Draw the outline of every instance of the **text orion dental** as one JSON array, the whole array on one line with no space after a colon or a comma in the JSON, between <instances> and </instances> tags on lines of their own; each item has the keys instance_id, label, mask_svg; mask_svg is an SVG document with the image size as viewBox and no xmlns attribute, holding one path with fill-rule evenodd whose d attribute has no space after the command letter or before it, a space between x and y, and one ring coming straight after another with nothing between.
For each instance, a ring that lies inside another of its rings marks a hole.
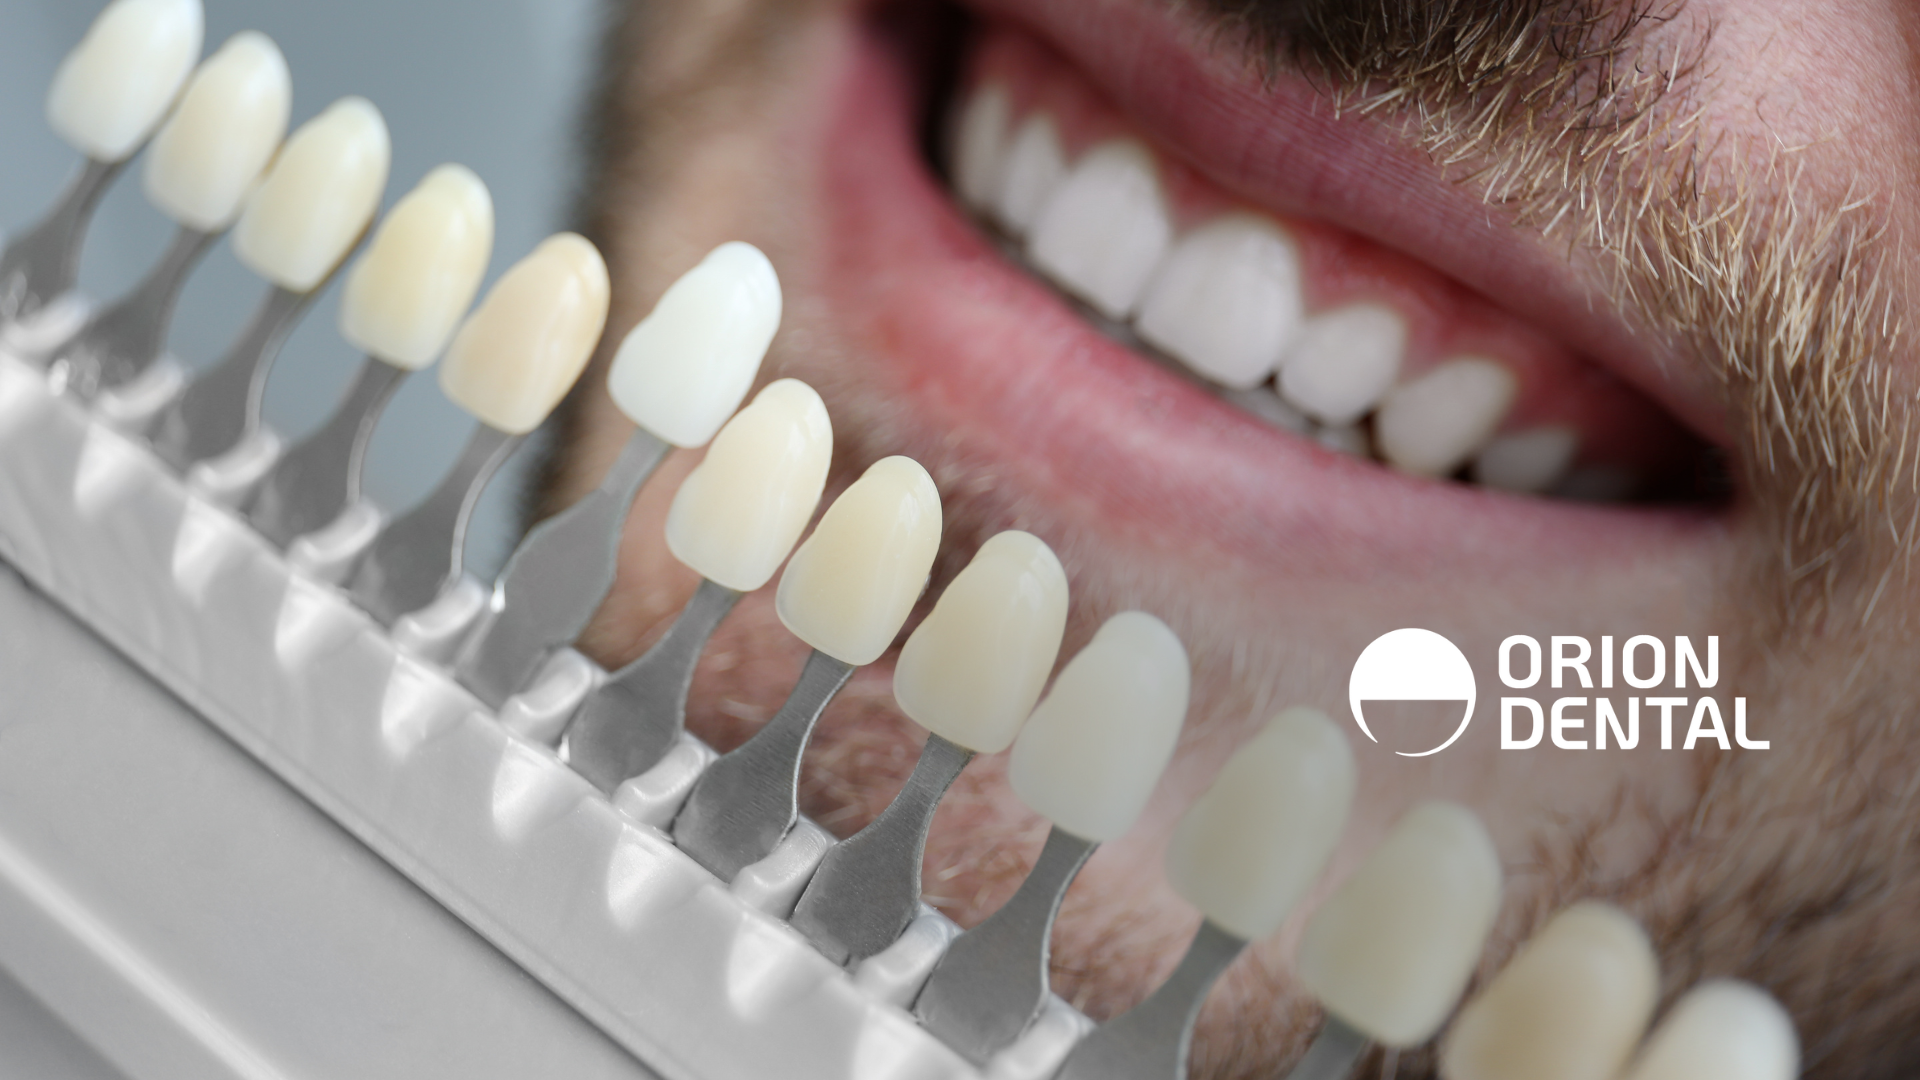
<instances>
[{"instance_id":1,"label":"text orion dental","mask_svg":"<svg viewBox=\"0 0 1920 1080\"><path fill-rule=\"evenodd\" d=\"M1501 697L1501 749L1533 749L1549 732L1554 746L1569 750L1635 748L1640 741L1643 712L1651 727L1657 718L1661 750L1674 749L1676 722L1688 721L1680 748L1690 750L1704 740L1722 748L1769 749L1769 741L1748 738L1746 697L1734 697L1728 710L1713 696L1630 696L1619 702L1612 696L1560 696L1547 707L1530 697ZM1536 686L1545 674L1552 689L1613 690L1617 676L1628 687L1641 690L1663 688L1671 669L1673 690L1713 689L1719 680L1718 636L1707 636L1704 655L1686 635L1672 638L1671 661L1667 642L1647 634L1630 637L1616 650L1614 636L1601 636L1597 652L1589 639L1575 636L1551 636L1547 650L1532 636L1516 635L1506 638L1499 647L1499 675L1504 686L1521 691ZM1516 721L1523 712L1531 723L1526 737L1516 737Z\"/></svg>"}]
</instances>

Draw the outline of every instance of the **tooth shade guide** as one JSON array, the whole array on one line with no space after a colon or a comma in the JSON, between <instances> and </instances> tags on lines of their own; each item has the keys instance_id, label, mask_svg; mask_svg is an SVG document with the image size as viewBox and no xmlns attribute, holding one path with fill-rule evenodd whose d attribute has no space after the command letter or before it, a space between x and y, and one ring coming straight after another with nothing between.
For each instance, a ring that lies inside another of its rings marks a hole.
<instances>
[{"instance_id":1,"label":"tooth shade guide","mask_svg":"<svg viewBox=\"0 0 1920 1080\"><path fill-rule=\"evenodd\" d=\"M379 111L364 99L350 96L339 100L290 135L260 185L254 189L232 233L235 256L256 273L287 291L303 293L318 289L339 265L372 221L386 183L392 149L386 125Z\"/></svg>"},{"instance_id":2,"label":"tooth shade guide","mask_svg":"<svg viewBox=\"0 0 1920 1080\"><path fill-rule=\"evenodd\" d=\"M1181 641L1163 622L1144 612L1132 611L1112 616L1081 651L1069 660L1016 739L1008 765L1008 780L1017 796L1031 808L1077 836L1098 842L1115 839L1132 828L1170 759L1187 709L1190 689L1189 661Z\"/></svg>"},{"instance_id":3,"label":"tooth shade guide","mask_svg":"<svg viewBox=\"0 0 1920 1080\"><path fill-rule=\"evenodd\" d=\"M1387 837L1315 911L1306 927L1294 964L1299 978L1334 1017L1386 1046L1406 1050L1429 1040L1453 1010L1472 975L1501 903L1502 874L1498 856L1483 826L1471 812L1452 804L1432 802L1418 805L1393 826Z\"/></svg>"},{"instance_id":4,"label":"tooth shade guide","mask_svg":"<svg viewBox=\"0 0 1920 1080\"><path fill-rule=\"evenodd\" d=\"M1049 989L1050 936L1063 896L1098 844L1055 826L1051 828L1033 868L1007 903L951 943L912 1006L921 1022L969 1061L981 1066L1020 1035L1044 1008Z\"/></svg>"},{"instance_id":5,"label":"tooth shade guide","mask_svg":"<svg viewBox=\"0 0 1920 1080\"><path fill-rule=\"evenodd\" d=\"M637 425L672 444L686 449L705 445L737 409L749 389L780 321L783 297L775 270L764 254L750 244L734 240L719 245L669 287L651 311L623 339L609 368L608 391L615 404Z\"/></svg>"},{"instance_id":6,"label":"tooth shade guide","mask_svg":"<svg viewBox=\"0 0 1920 1080\"><path fill-rule=\"evenodd\" d=\"M1222 972L1244 949L1248 942L1209 920L1202 923L1176 969L1142 1004L1099 1027L1076 1046L1054 1080L1152 1080L1186 1076L1193 1025L1206 996Z\"/></svg>"},{"instance_id":7,"label":"tooth shade guide","mask_svg":"<svg viewBox=\"0 0 1920 1080\"><path fill-rule=\"evenodd\" d=\"M973 751L931 734L902 790L873 822L828 852L797 904L791 922L831 959L844 966L871 957L893 944L911 921L921 902L921 870L928 830L941 797L973 756Z\"/></svg>"},{"instance_id":8,"label":"tooth shade guide","mask_svg":"<svg viewBox=\"0 0 1920 1080\"><path fill-rule=\"evenodd\" d=\"M651 769L674 750L684 729L686 704L694 668L708 639L742 594L705 578L665 635L641 656L615 672L583 700L565 732L567 760L576 771L605 792L614 792L627 780Z\"/></svg>"},{"instance_id":9,"label":"tooth shade guide","mask_svg":"<svg viewBox=\"0 0 1920 1080\"><path fill-rule=\"evenodd\" d=\"M598 486L569 507L537 524L517 547L496 582L487 610L465 640L454 666L456 678L490 708L498 709L514 694L525 688L549 655L575 641L605 598L614 581L621 537L635 494L664 459L668 446L645 429L635 429Z\"/></svg>"},{"instance_id":10,"label":"tooth shade guide","mask_svg":"<svg viewBox=\"0 0 1920 1080\"><path fill-rule=\"evenodd\" d=\"M1251 941L1271 934L1319 876L1343 832L1355 785L1355 768L1344 732L1318 710L1296 707L1283 711L1234 754L1178 823L1166 855L1167 876L1175 891L1223 929Z\"/></svg>"},{"instance_id":11,"label":"tooth shade guide","mask_svg":"<svg viewBox=\"0 0 1920 1080\"><path fill-rule=\"evenodd\" d=\"M1723 978L1704 981L1680 997L1648 1038L1622 1080L1792 1080L1800 1074L1800 1052L1793 1020L1768 993L1748 983Z\"/></svg>"},{"instance_id":12,"label":"tooth shade guide","mask_svg":"<svg viewBox=\"0 0 1920 1080\"><path fill-rule=\"evenodd\" d=\"M944 591L904 645L894 668L894 698L908 717L940 737L977 753L996 753L1009 747L1033 710L1057 657L1067 618L1068 584L1065 572L1051 548L1030 533L1007 530L988 539Z\"/></svg>"},{"instance_id":13,"label":"tooth shade guide","mask_svg":"<svg viewBox=\"0 0 1920 1080\"><path fill-rule=\"evenodd\" d=\"M766 584L791 552L819 504L831 459L833 432L825 405L811 387L794 379L780 379L768 385L720 431L702 459L675 492L663 531L670 553L703 576L738 591L751 591Z\"/></svg>"},{"instance_id":14,"label":"tooth shade guide","mask_svg":"<svg viewBox=\"0 0 1920 1080\"><path fill-rule=\"evenodd\" d=\"M71 392L88 399L101 390L125 385L147 370L162 355L174 307L190 273L218 236L181 226L163 255L131 291L93 314L70 341L59 347L59 359L68 366L67 383Z\"/></svg>"},{"instance_id":15,"label":"tooth shade guide","mask_svg":"<svg viewBox=\"0 0 1920 1080\"><path fill-rule=\"evenodd\" d=\"M281 549L289 547L297 538L325 527L359 499L365 454L381 410L406 376L407 372L370 356L363 361L335 412L304 440L281 455L249 501L246 512L255 529Z\"/></svg>"},{"instance_id":16,"label":"tooth shade guide","mask_svg":"<svg viewBox=\"0 0 1920 1080\"><path fill-rule=\"evenodd\" d=\"M510 434L525 435L540 424L570 388L589 359L604 327L610 291L606 267L597 249L578 234L560 233L548 238L506 271L456 332L438 369L441 387L448 397L490 426Z\"/></svg>"},{"instance_id":17,"label":"tooth shade guide","mask_svg":"<svg viewBox=\"0 0 1920 1080\"><path fill-rule=\"evenodd\" d=\"M491 477L525 438L478 423L451 469L425 499L384 527L353 572L347 588L355 601L384 626L391 626L403 616L423 609L461 579L466 529L475 503Z\"/></svg>"},{"instance_id":18,"label":"tooth shade guide","mask_svg":"<svg viewBox=\"0 0 1920 1080\"><path fill-rule=\"evenodd\" d=\"M1551 918L1460 1012L1442 1043L1439 1067L1446 1080L1529 1080L1546 1075L1568 1080L1612 1080L1638 1045L1651 1019L1659 988L1658 962L1644 933L1630 917L1613 906L1587 900L1566 909Z\"/></svg>"},{"instance_id":19,"label":"tooth shade guide","mask_svg":"<svg viewBox=\"0 0 1920 1080\"><path fill-rule=\"evenodd\" d=\"M257 32L243 31L228 40L194 72L173 112L161 126L147 150L142 184L149 202L178 223L205 232L221 232L233 223L286 135L291 105L291 79L284 57L272 40Z\"/></svg>"},{"instance_id":20,"label":"tooth shade guide","mask_svg":"<svg viewBox=\"0 0 1920 1080\"><path fill-rule=\"evenodd\" d=\"M781 576L776 596L776 611L785 626L807 644L854 667L875 661L893 641L923 589L936 555L943 524L939 494L926 470L910 458L894 456L875 463L830 505L811 535L793 554Z\"/></svg>"},{"instance_id":21,"label":"tooth shade guide","mask_svg":"<svg viewBox=\"0 0 1920 1080\"><path fill-rule=\"evenodd\" d=\"M110 164L126 160L145 142L171 106L200 53L204 34L204 17L199 0L115 0L96 16L83 38L63 60L49 90L46 104L48 123L62 139L91 160Z\"/></svg>"},{"instance_id":22,"label":"tooth shade guide","mask_svg":"<svg viewBox=\"0 0 1920 1080\"><path fill-rule=\"evenodd\" d=\"M809 657L791 694L776 715L744 744L719 758L701 775L672 826L673 840L691 857L724 881L731 882L743 868L769 855L798 818L797 789L802 754L822 711L852 675L854 666L816 649Z\"/></svg>"},{"instance_id":23,"label":"tooth shade guide","mask_svg":"<svg viewBox=\"0 0 1920 1080\"><path fill-rule=\"evenodd\" d=\"M446 346L456 326L472 304L492 251L494 216L490 193L482 180L462 165L442 165L431 171L382 218L367 247L348 272L342 292L339 320L341 336L360 350L392 366L411 371L429 366Z\"/></svg>"}]
</instances>

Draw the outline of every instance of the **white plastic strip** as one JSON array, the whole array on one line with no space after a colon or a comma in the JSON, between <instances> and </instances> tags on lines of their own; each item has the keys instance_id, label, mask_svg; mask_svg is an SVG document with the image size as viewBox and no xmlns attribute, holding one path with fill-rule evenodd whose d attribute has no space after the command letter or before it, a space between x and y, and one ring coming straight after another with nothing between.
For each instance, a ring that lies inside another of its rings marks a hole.
<instances>
[{"instance_id":1,"label":"white plastic strip","mask_svg":"<svg viewBox=\"0 0 1920 1080\"><path fill-rule=\"evenodd\" d=\"M780 921L742 900L675 848L662 833L621 813L542 745L512 733L433 666L404 652L331 585L299 574L234 515L188 490L141 446L52 391L42 373L0 352L0 555L650 1067L682 1080L757 1080L769 1076L831 1080L934 1080L982 1075L922 1029L901 1008L869 992ZM1008 1080L1049 1075L1084 1019L1042 1025L993 1064L991 1075Z\"/></svg>"}]
</instances>

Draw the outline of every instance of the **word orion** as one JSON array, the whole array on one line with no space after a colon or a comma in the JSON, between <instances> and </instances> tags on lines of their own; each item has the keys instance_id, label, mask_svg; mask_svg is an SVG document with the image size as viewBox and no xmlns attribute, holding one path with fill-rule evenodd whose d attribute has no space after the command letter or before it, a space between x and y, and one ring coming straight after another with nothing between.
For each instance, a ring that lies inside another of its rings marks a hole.
<instances>
[{"instance_id":1,"label":"word orion","mask_svg":"<svg viewBox=\"0 0 1920 1080\"><path fill-rule=\"evenodd\" d=\"M1715 696L1630 696L1619 702L1605 694L1556 697L1548 706L1532 697L1501 697L1501 749L1531 749L1549 735L1554 746L1564 749L1634 749L1640 743L1643 712L1652 725L1656 713L1661 750L1674 749L1677 721L1688 720L1681 748L1689 751L1704 740L1725 749L1769 750L1771 742L1748 737L1747 698L1737 695L1726 709ZM1551 636L1546 650L1533 636L1515 635L1504 639L1499 648L1499 675L1506 688L1529 690L1546 678L1550 689L1613 690L1618 679L1632 689L1664 688L1671 670L1673 689L1714 689L1719 681L1718 636L1707 636L1704 655L1687 636L1673 637L1670 664L1667 642L1647 634L1630 637L1616 650L1614 636L1601 636L1597 651L1586 637ZM1523 713L1529 723L1525 737L1515 734Z\"/></svg>"}]
</instances>

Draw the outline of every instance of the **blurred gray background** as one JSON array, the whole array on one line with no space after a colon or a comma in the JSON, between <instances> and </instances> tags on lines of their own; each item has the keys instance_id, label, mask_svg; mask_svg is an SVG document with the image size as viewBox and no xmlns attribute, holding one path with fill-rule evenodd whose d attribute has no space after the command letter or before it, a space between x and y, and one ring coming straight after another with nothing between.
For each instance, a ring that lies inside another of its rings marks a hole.
<instances>
[{"instance_id":1,"label":"blurred gray background","mask_svg":"<svg viewBox=\"0 0 1920 1080\"><path fill-rule=\"evenodd\" d=\"M273 38L286 56L294 85L290 131L345 94L365 96L382 110L392 136L393 158L384 204L389 207L434 166L448 161L468 165L490 186L496 213L496 244L483 293L503 270L549 233L566 226L577 179L575 144L580 104L591 82L601 0L205 0L207 54L239 30L260 30ZM78 157L45 125L44 96L61 58L81 37L106 0L0 0L0 231L14 234L36 220L77 166ZM410 377L383 418L369 454L367 493L388 510L404 509L426 493L450 464L474 421L441 395L431 371ZM339 275L294 334L272 370L265 402L265 418L284 437L297 438L318 424L336 403L360 358L337 334ZM131 286L157 257L174 230L171 222L143 201L137 158L106 198L91 228L81 270L81 286L96 297L113 297ZM171 335L172 350L189 366L209 364L222 354L267 288L220 243L187 285ZM534 446L518 454L480 503L468 545L468 566L484 579L496 571L510 551L518 502Z\"/></svg>"},{"instance_id":2,"label":"blurred gray background","mask_svg":"<svg viewBox=\"0 0 1920 1080\"><path fill-rule=\"evenodd\" d=\"M544 235L566 226L577 179L575 142L580 104L590 82L601 0L205 0L208 54L237 30L254 29L271 35L288 59L294 91L291 124L297 127L342 94L366 96L383 111L392 136L394 158L384 204L390 206L436 164L459 161L475 170L492 189L497 237L485 288ZM77 156L45 126L44 95L61 58L78 41L105 0L0 0L0 231L14 233L39 217L77 165ZM442 396L430 372L410 378L388 410L370 451L368 493L389 510L404 508L426 493L450 463L474 422ZM359 359L337 334L338 279L289 341L273 370L265 403L266 420L285 436L298 437L316 425L334 406ZM104 201L90 233L81 271L82 286L97 297L115 296L136 281L165 245L173 226L141 197L137 160ZM187 288L172 332L171 349L189 365L209 364L223 352L266 288L221 245L206 259ZM110 1077L113 1071L0 971L0 1075L65 1080ZM513 544L518 497L532 455L523 449L480 504L468 545L468 566L484 578L496 572Z\"/></svg>"}]
</instances>

